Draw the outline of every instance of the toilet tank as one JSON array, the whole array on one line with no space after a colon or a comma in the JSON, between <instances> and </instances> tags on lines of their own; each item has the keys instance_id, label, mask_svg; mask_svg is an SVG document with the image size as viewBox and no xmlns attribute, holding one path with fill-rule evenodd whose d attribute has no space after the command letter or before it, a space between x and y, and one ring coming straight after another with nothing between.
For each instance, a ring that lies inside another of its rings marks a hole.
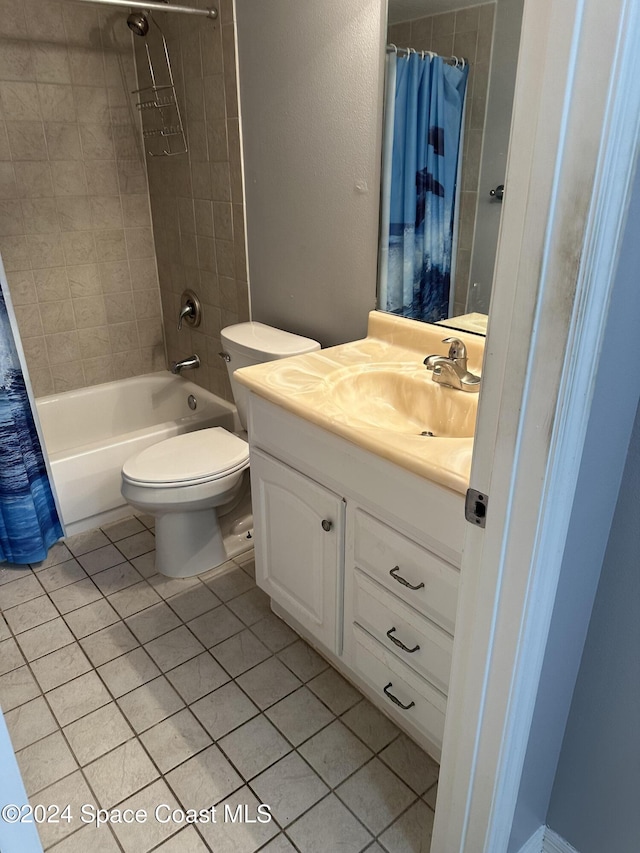
<instances>
[{"instance_id":1,"label":"toilet tank","mask_svg":"<svg viewBox=\"0 0 640 853\"><path fill-rule=\"evenodd\" d=\"M234 371L239 368L315 351L321 348L317 341L281 330L258 322L245 322L224 328L221 332L221 339L234 398L240 420L245 430L247 426L247 389L234 380Z\"/></svg>"}]
</instances>

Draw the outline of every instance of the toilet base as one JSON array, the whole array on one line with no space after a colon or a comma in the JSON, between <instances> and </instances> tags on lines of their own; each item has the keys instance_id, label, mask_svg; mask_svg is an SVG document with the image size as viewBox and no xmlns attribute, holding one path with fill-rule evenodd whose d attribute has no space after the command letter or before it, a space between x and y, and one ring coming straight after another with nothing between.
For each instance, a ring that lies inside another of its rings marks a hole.
<instances>
[{"instance_id":1,"label":"toilet base","mask_svg":"<svg viewBox=\"0 0 640 853\"><path fill-rule=\"evenodd\" d=\"M226 551L215 507L205 509L157 514L155 524L156 546L156 570L166 576L176 578L190 577L207 571L223 563L229 559Z\"/></svg>"}]
</instances>

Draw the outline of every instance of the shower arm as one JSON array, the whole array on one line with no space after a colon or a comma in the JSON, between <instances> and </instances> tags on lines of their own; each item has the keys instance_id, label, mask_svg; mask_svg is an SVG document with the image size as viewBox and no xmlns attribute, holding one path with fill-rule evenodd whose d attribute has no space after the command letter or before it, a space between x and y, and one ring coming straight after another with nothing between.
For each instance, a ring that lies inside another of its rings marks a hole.
<instances>
[{"instance_id":1,"label":"shower arm","mask_svg":"<svg viewBox=\"0 0 640 853\"><path fill-rule=\"evenodd\" d=\"M176 5L172 5L162 2L143 2L143 0L66 0L69 2L74 2L83 5L89 4L94 5L106 5L120 7L130 9L137 9L179 13L203 16L213 20L218 19L218 12L217 8L202 9L189 6Z\"/></svg>"}]
</instances>

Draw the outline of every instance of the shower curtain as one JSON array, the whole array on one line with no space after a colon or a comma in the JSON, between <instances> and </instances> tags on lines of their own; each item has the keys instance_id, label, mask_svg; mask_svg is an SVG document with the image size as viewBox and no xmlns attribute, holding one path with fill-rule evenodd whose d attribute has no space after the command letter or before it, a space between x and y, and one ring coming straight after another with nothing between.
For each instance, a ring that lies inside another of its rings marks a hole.
<instances>
[{"instance_id":1,"label":"shower curtain","mask_svg":"<svg viewBox=\"0 0 640 853\"><path fill-rule=\"evenodd\" d=\"M383 183L382 194L379 304L382 309L407 317L435 322L448 316L452 255L455 198L464 101L468 69L449 65L440 57L429 57L413 52L407 57L398 57L394 52L387 57Z\"/></svg>"},{"instance_id":2,"label":"shower curtain","mask_svg":"<svg viewBox=\"0 0 640 853\"><path fill-rule=\"evenodd\" d=\"M6 561L18 564L38 563L46 557L49 547L63 535L26 387L3 288L0 286L0 562Z\"/></svg>"}]
</instances>

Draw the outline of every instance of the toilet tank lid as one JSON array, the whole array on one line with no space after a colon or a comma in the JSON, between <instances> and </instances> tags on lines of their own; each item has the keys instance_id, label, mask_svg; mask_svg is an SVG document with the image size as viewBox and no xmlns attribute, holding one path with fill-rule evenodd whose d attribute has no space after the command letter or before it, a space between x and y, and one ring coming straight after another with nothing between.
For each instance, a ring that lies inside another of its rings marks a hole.
<instances>
[{"instance_id":1,"label":"toilet tank lid","mask_svg":"<svg viewBox=\"0 0 640 853\"><path fill-rule=\"evenodd\" d=\"M281 358L310 352L320 349L320 345L317 341L260 323L252 321L233 325L221 330L221 339L224 345L231 345L241 352L249 355L260 353L272 358Z\"/></svg>"}]
</instances>

